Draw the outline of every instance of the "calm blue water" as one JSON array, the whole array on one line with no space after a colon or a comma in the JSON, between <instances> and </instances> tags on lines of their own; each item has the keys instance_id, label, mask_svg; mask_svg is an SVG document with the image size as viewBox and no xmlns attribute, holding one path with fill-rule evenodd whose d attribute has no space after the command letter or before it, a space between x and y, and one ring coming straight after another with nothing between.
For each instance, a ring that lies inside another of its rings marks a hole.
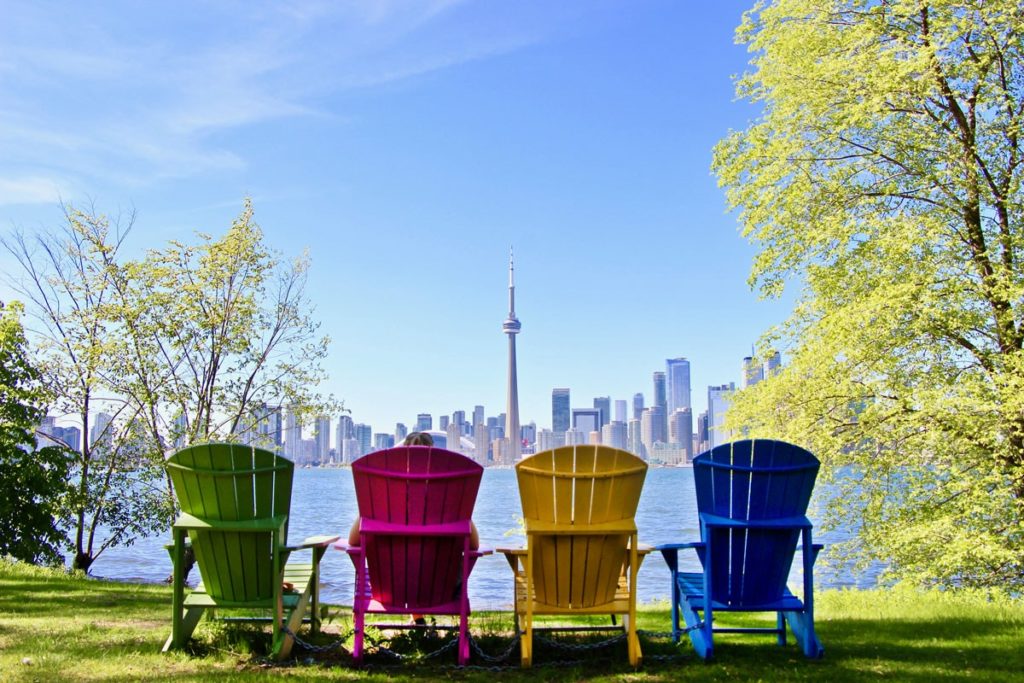
<instances>
[{"instance_id":1,"label":"calm blue water","mask_svg":"<svg viewBox=\"0 0 1024 683\"><path fill-rule=\"evenodd\" d=\"M308 536L323 534L338 535L345 539L356 510L351 471L347 469L296 469L289 540L295 544ZM638 510L637 520L641 542L652 545L695 540L699 537L692 468L659 468L649 470ZM520 511L514 470L488 469L484 474L474 516L481 538L481 546L489 548L522 546L526 540L517 530ZM91 571L94 576L114 579L159 582L171 573L170 558L162 546L170 539L168 535L141 540L131 547L109 550L96 561ZM505 609L510 607L512 598L511 572L503 556L495 554L481 559L470 578L471 600L475 609ZM329 550L322 563L323 601L334 604L351 604L354 569L345 552ZM668 572L659 552L647 556L639 575L639 598L644 602L668 598ZM815 584L820 588L875 585L877 570L855 576L818 567ZM686 552L682 557L689 570L700 570L694 555ZM819 533L814 540L829 543L830 536ZM831 535L831 540L841 540L846 535L838 533ZM795 569L790 581L799 581L799 573Z\"/></svg>"}]
</instances>

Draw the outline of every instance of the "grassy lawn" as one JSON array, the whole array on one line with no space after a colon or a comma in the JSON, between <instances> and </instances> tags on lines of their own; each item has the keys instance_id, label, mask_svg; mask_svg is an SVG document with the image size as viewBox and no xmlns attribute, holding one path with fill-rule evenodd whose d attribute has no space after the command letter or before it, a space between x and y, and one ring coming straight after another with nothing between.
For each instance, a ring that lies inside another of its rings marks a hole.
<instances>
[{"instance_id":1,"label":"grassy lawn","mask_svg":"<svg viewBox=\"0 0 1024 683\"><path fill-rule=\"evenodd\" d=\"M202 681L241 677L251 679L384 680L388 679L517 680L617 680L628 681L723 680L931 681L936 679L959 680L1024 681L1024 601L967 593L918 592L904 589L823 593L818 600L817 630L827 652L823 661L805 661L794 644L779 648L769 636L716 636L716 660L708 664L698 661L687 644L677 648L661 636L643 638L645 664L636 672L627 665L624 642L593 651L571 652L538 645L533 671L525 673L510 665L498 670L456 669L454 651L426 661L419 658L445 643L446 635L404 634L392 639L392 648L408 655L402 662L384 654L368 655L366 668L354 669L345 651L318 653L297 650L293 662L269 665L262 657L270 638L257 627L204 623L199 626L191 653L159 653L170 628L170 588L163 586L102 582L0 561L0 681L114 681L144 679ZM484 652L498 654L510 644L511 616L506 613L475 613L470 626ZM351 627L346 609L332 607L319 643L328 644ZM644 605L639 628L654 632L668 631L667 605ZM555 638L561 644L580 643L564 635ZM761 618L748 616L738 621L748 626Z\"/></svg>"}]
</instances>

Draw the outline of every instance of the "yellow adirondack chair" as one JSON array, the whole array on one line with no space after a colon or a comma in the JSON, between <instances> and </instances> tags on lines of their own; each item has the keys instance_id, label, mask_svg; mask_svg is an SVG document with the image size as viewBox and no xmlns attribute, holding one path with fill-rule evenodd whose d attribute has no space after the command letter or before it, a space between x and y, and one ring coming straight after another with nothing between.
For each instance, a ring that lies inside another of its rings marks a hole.
<instances>
[{"instance_id":1,"label":"yellow adirondack chair","mask_svg":"<svg viewBox=\"0 0 1024 683\"><path fill-rule=\"evenodd\" d=\"M606 446L576 445L545 451L522 460L516 468L527 539L526 549L497 549L504 554L514 573L516 622L520 637L522 667L532 665L532 644L535 615L570 615L597 614L622 615L631 666L639 666L642 657L636 630L636 585L638 568L647 550L639 550L635 515L647 469L645 462L625 451ZM556 630L591 630L560 627Z\"/></svg>"}]
</instances>

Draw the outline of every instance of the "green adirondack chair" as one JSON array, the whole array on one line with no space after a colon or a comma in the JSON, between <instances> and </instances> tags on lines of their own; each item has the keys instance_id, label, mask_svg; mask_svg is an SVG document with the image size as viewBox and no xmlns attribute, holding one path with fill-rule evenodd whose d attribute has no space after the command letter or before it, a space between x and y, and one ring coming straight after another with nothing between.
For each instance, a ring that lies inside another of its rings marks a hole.
<instances>
[{"instance_id":1,"label":"green adirondack chair","mask_svg":"<svg viewBox=\"0 0 1024 683\"><path fill-rule=\"evenodd\" d=\"M294 463L269 451L240 444L212 443L189 447L175 453L165 463L182 511L173 528L173 545L169 546L173 563L173 607L172 630L163 651L184 647L205 610L239 609L270 612L274 631L271 655L278 659L288 658L297 631L308 609L311 630L319 628L319 563L328 545L338 537L321 536L310 538L298 546L287 546L288 525ZM201 577L201 585L186 595L183 554L190 542ZM288 562L291 552L310 548L313 559L309 562ZM266 617L253 617L253 621L266 621Z\"/></svg>"}]
</instances>

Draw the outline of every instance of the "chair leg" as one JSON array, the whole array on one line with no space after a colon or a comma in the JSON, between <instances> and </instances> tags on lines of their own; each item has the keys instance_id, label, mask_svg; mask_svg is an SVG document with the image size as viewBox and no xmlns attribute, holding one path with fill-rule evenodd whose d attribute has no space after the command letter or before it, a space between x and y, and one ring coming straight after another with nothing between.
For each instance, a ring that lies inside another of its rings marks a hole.
<instances>
[{"instance_id":1,"label":"chair leg","mask_svg":"<svg viewBox=\"0 0 1024 683\"><path fill-rule=\"evenodd\" d=\"M167 652L173 649L181 649L188 641L206 609L202 607L190 607L184 609L180 620L177 624L178 628L177 632L172 632L165 643L162 651Z\"/></svg>"},{"instance_id":2,"label":"chair leg","mask_svg":"<svg viewBox=\"0 0 1024 683\"><path fill-rule=\"evenodd\" d=\"M779 646L785 646L787 642L786 621L783 611L777 611L777 626L778 632L777 641Z\"/></svg>"},{"instance_id":3,"label":"chair leg","mask_svg":"<svg viewBox=\"0 0 1024 683\"><path fill-rule=\"evenodd\" d=\"M713 635L711 617L706 611L703 616L704 626L700 625L702 620L699 613L688 604L683 608L683 617L689 632L691 642L698 656L705 661L711 659L713 652Z\"/></svg>"},{"instance_id":4,"label":"chair leg","mask_svg":"<svg viewBox=\"0 0 1024 683\"><path fill-rule=\"evenodd\" d=\"M521 668L532 668L532 621L528 621L526 627L520 636L521 658Z\"/></svg>"},{"instance_id":5,"label":"chair leg","mask_svg":"<svg viewBox=\"0 0 1024 683\"><path fill-rule=\"evenodd\" d=\"M629 664L635 668L640 666L642 659L642 655L637 630L636 619L630 615L623 615L623 625L625 629L627 637L627 649Z\"/></svg>"},{"instance_id":6,"label":"chair leg","mask_svg":"<svg viewBox=\"0 0 1024 683\"><path fill-rule=\"evenodd\" d=\"M354 625L354 639L352 655L354 660L357 664L361 664L363 659L363 645L365 621L365 614L360 610L355 610L353 615Z\"/></svg>"},{"instance_id":7,"label":"chair leg","mask_svg":"<svg viewBox=\"0 0 1024 683\"><path fill-rule=\"evenodd\" d=\"M814 629L813 620L805 612L793 611L786 611L785 617L805 656L812 659L821 658L824 653L824 649L817 637Z\"/></svg>"}]
</instances>

